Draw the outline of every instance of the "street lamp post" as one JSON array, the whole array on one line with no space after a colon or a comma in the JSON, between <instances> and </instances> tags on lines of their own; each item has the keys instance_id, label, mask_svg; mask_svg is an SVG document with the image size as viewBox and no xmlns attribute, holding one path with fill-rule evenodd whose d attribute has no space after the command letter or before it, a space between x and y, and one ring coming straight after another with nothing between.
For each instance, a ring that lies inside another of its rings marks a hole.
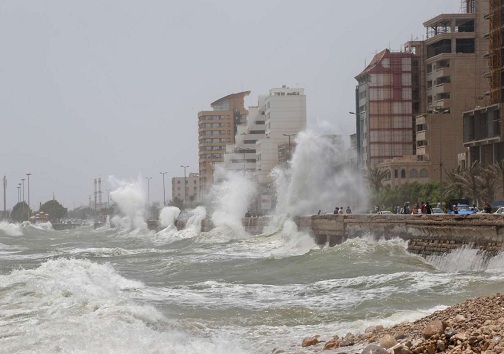
<instances>
[{"instance_id":1,"label":"street lamp post","mask_svg":"<svg viewBox=\"0 0 504 354\"><path fill-rule=\"evenodd\" d=\"M165 174L168 172L160 172L161 176L162 174L163 186L163 206L166 206L165 188Z\"/></svg>"},{"instance_id":2,"label":"street lamp post","mask_svg":"<svg viewBox=\"0 0 504 354\"><path fill-rule=\"evenodd\" d=\"M27 199L29 209L30 211L30 179L31 173L26 173L27 177L28 186L27 184L28 190L28 201Z\"/></svg>"},{"instance_id":3,"label":"street lamp post","mask_svg":"<svg viewBox=\"0 0 504 354\"><path fill-rule=\"evenodd\" d=\"M186 203L187 193L187 185L186 172L186 168L190 167L187 165L181 165L181 166L184 170L184 204Z\"/></svg>"},{"instance_id":4,"label":"street lamp post","mask_svg":"<svg viewBox=\"0 0 504 354\"><path fill-rule=\"evenodd\" d=\"M287 136L288 138L288 144L289 156L289 160L291 157L291 137L296 135L296 133L292 133L294 134L283 134L283 136Z\"/></svg>"},{"instance_id":5,"label":"street lamp post","mask_svg":"<svg viewBox=\"0 0 504 354\"><path fill-rule=\"evenodd\" d=\"M243 172L245 176L246 170L246 155L245 155L247 151L247 149L240 148L239 147L238 152L243 152Z\"/></svg>"},{"instance_id":6,"label":"street lamp post","mask_svg":"<svg viewBox=\"0 0 504 354\"><path fill-rule=\"evenodd\" d=\"M18 183L17 190L18 188L18 204L21 200L21 183Z\"/></svg>"},{"instance_id":7,"label":"street lamp post","mask_svg":"<svg viewBox=\"0 0 504 354\"><path fill-rule=\"evenodd\" d=\"M150 180L153 178L151 177L145 177L147 181L148 193L147 198L148 196L147 204L149 207L150 203Z\"/></svg>"},{"instance_id":8,"label":"street lamp post","mask_svg":"<svg viewBox=\"0 0 504 354\"><path fill-rule=\"evenodd\" d=\"M22 183L22 200L24 203L25 199L25 194L24 192L25 190L24 186L25 182L24 184L25 179L23 178L21 179Z\"/></svg>"}]
</instances>

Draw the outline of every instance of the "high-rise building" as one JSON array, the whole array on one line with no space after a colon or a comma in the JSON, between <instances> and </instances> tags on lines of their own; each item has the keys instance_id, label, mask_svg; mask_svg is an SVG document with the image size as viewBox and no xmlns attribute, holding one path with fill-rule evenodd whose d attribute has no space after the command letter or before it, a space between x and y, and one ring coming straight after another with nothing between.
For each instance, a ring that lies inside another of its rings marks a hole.
<instances>
[{"instance_id":1,"label":"high-rise building","mask_svg":"<svg viewBox=\"0 0 504 354\"><path fill-rule=\"evenodd\" d=\"M274 167L278 165L279 161L279 145L287 143L288 154L291 155L295 145L295 136L300 132L306 130L306 97L302 88L291 88L284 86L280 88L271 89L268 95L260 98L258 109L260 115L264 116L265 126L265 135L264 139L258 140L256 144L256 168L255 177L260 186L265 187L269 186L272 182L272 178L270 174Z\"/></svg>"},{"instance_id":2,"label":"high-rise building","mask_svg":"<svg viewBox=\"0 0 504 354\"><path fill-rule=\"evenodd\" d=\"M427 33L422 56L423 69L425 73L425 95L426 99L424 112L416 118L416 132L417 156L419 160L427 161L430 165L429 172L429 179L437 179L446 181L445 172L455 168L461 161L465 160L466 152L463 141L463 112L478 106L484 105L487 100L483 93L488 90L488 81L484 79L487 63L484 54L488 46L488 40L485 35L488 30L488 22L484 18L488 10L488 1L464 0L461 14L441 14L423 23Z\"/></svg>"},{"instance_id":3,"label":"high-rise building","mask_svg":"<svg viewBox=\"0 0 504 354\"><path fill-rule=\"evenodd\" d=\"M198 113L199 165L200 188L203 193L214 183L214 165L224 161L224 154L226 150L226 145L234 144L238 126L245 123L248 111L244 107L244 100L246 96L250 94L250 90L238 93L230 94L211 103L212 111L202 111Z\"/></svg>"},{"instance_id":4,"label":"high-rise building","mask_svg":"<svg viewBox=\"0 0 504 354\"><path fill-rule=\"evenodd\" d=\"M475 104L473 108L464 113L464 134L463 138L464 146L468 152L468 163L475 161L492 164L504 160L504 115L503 111L504 97L503 90L504 76L503 61L504 9L503 0L476 1L476 8L484 19L487 31L484 36L488 41L488 46L483 51L485 59L488 59L488 65L483 76L488 79L489 87L486 92L480 91L479 94L488 98L489 102L483 105ZM489 6L485 10L484 6Z\"/></svg>"},{"instance_id":5,"label":"high-rise building","mask_svg":"<svg viewBox=\"0 0 504 354\"><path fill-rule=\"evenodd\" d=\"M357 134L358 150L360 154L359 159L364 169L372 168L378 163L397 157L414 154L414 118L419 108L419 93L418 58L414 53L406 52L395 52L385 49L376 55L363 71L355 77L358 82L358 110L356 114L359 130Z\"/></svg>"}]
</instances>

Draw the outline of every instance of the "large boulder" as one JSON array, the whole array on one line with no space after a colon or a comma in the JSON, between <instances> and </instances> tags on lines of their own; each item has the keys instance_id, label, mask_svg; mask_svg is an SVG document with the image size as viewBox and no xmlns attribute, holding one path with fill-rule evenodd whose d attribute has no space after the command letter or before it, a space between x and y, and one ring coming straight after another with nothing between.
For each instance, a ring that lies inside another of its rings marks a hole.
<instances>
[{"instance_id":1,"label":"large boulder","mask_svg":"<svg viewBox=\"0 0 504 354\"><path fill-rule=\"evenodd\" d=\"M428 339L435 335L439 335L443 334L444 330L446 327L444 323L440 320L435 320L430 322L429 322L423 331L423 335L425 339Z\"/></svg>"},{"instance_id":2,"label":"large boulder","mask_svg":"<svg viewBox=\"0 0 504 354\"><path fill-rule=\"evenodd\" d=\"M388 335L383 336L380 341L379 343L382 348L388 349L398 344L397 340L392 336L387 334Z\"/></svg>"}]
</instances>

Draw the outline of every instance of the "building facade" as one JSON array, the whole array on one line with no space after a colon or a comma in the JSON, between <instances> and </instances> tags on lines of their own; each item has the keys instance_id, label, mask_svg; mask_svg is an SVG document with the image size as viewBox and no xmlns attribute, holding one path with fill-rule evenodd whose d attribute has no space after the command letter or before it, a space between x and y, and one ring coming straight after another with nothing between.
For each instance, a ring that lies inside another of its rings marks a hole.
<instances>
[{"instance_id":1,"label":"building facade","mask_svg":"<svg viewBox=\"0 0 504 354\"><path fill-rule=\"evenodd\" d=\"M370 63L360 74L355 77L358 82L357 95L357 107L356 118L358 122L357 138L360 163L364 169L372 168L378 163L397 157L414 154L415 150L414 137L414 118L419 108L419 88L418 59L414 53L406 52L393 52L386 49L375 55Z\"/></svg>"},{"instance_id":2,"label":"building facade","mask_svg":"<svg viewBox=\"0 0 504 354\"><path fill-rule=\"evenodd\" d=\"M235 144L235 138L239 125L245 124L248 112L244 107L244 101L246 96L250 94L250 90L238 93L230 94L211 103L212 111L202 111L198 113L198 141L200 189L203 194L214 183L214 164L224 162L224 155L227 145Z\"/></svg>"},{"instance_id":3,"label":"building facade","mask_svg":"<svg viewBox=\"0 0 504 354\"><path fill-rule=\"evenodd\" d=\"M504 80L503 57L504 15L504 6L502 0L489 0L487 10L480 10L486 24L487 31L484 36L488 41L483 57L488 60L486 70L483 75L488 81L488 88L486 92L480 91L480 95L485 95L489 102L484 105L477 105L464 113L463 120L464 126L463 130L464 134L463 139L467 154L467 164L476 161L491 164L502 161L504 157L504 123L503 104L504 100L503 87ZM476 8L484 6L481 1L476 1Z\"/></svg>"},{"instance_id":4,"label":"building facade","mask_svg":"<svg viewBox=\"0 0 504 354\"><path fill-rule=\"evenodd\" d=\"M182 201L184 204L195 201L199 199L200 181L199 174L195 173L189 173L189 175L185 177L172 177L172 199L176 198Z\"/></svg>"}]
</instances>

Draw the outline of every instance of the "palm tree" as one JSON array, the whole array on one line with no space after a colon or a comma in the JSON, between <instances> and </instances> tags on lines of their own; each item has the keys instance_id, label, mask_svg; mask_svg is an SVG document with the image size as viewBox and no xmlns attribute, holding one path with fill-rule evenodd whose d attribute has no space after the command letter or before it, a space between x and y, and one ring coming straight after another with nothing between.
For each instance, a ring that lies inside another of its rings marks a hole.
<instances>
[{"instance_id":1,"label":"palm tree","mask_svg":"<svg viewBox=\"0 0 504 354\"><path fill-rule=\"evenodd\" d=\"M491 165L487 165L482 168L480 179L481 181L481 196L484 201L490 202L494 200L496 195L496 189L495 187L499 180L500 174L496 168L495 164Z\"/></svg>"},{"instance_id":2,"label":"palm tree","mask_svg":"<svg viewBox=\"0 0 504 354\"><path fill-rule=\"evenodd\" d=\"M464 184L464 187L467 192L467 194L472 196L473 203L477 203L479 201L481 194L482 176L482 172L483 168L480 161L476 160L469 165L464 171L461 177Z\"/></svg>"},{"instance_id":3,"label":"palm tree","mask_svg":"<svg viewBox=\"0 0 504 354\"><path fill-rule=\"evenodd\" d=\"M374 167L376 168L369 169L366 178L367 182L368 180L369 185L375 192L379 192L383 186L383 181L387 178L389 177L389 171L388 169L384 169L378 168Z\"/></svg>"},{"instance_id":4,"label":"palm tree","mask_svg":"<svg viewBox=\"0 0 504 354\"><path fill-rule=\"evenodd\" d=\"M500 179L500 185L501 191L504 195L504 160L499 160L501 161L496 162L493 164L493 168L496 172L497 174L497 178L495 179Z\"/></svg>"},{"instance_id":5,"label":"palm tree","mask_svg":"<svg viewBox=\"0 0 504 354\"><path fill-rule=\"evenodd\" d=\"M446 191L447 194L453 194L458 198L463 198L464 196L464 190L463 183L459 177L462 173L464 169L462 167L458 166L456 166L458 167L450 171L448 170L447 169L446 173L450 182Z\"/></svg>"}]
</instances>

